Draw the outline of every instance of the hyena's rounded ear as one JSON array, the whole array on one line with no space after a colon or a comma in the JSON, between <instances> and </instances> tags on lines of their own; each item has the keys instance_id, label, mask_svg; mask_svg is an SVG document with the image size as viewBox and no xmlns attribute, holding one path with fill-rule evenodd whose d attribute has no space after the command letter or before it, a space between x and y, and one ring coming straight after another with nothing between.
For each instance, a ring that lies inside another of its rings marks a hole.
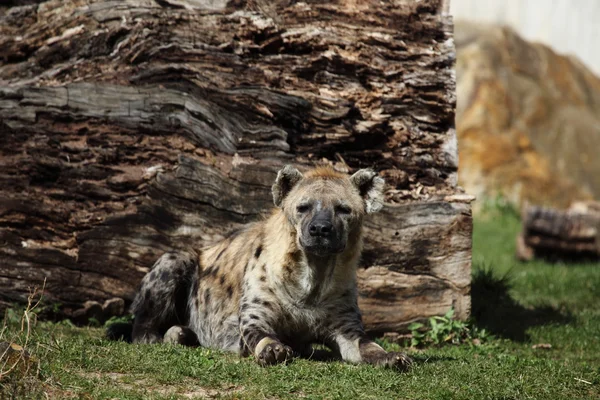
<instances>
[{"instance_id":1,"label":"hyena's rounded ear","mask_svg":"<svg viewBox=\"0 0 600 400\"><path fill-rule=\"evenodd\" d=\"M278 173L275 182L272 186L272 192L274 204L278 207L280 207L284 199L289 193L291 190L303 177L302 173L297 169L291 165L285 165Z\"/></svg>"},{"instance_id":2,"label":"hyena's rounded ear","mask_svg":"<svg viewBox=\"0 0 600 400\"><path fill-rule=\"evenodd\" d=\"M378 211L383 207L384 199L383 191L385 182L376 172L370 169L361 169L351 176L352 183L357 187L359 192L365 203L365 209L367 213L373 213Z\"/></svg>"}]
</instances>

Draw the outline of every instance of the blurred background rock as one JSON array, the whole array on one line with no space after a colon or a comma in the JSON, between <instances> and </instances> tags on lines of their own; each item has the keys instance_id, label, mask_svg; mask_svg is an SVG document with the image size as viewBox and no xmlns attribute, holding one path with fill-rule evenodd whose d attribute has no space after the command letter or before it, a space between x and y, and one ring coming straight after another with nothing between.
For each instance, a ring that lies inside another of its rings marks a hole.
<instances>
[{"instance_id":1,"label":"blurred background rock","mask_svg":"<svg viewBox=\"0 0 600 400\"><path fill-rule=\"evenodd\" d=\"M592 0L569 1L565 0L451 0L450 12L455 17L455 38L457 50L457 109L456 124L459 141L460 165L459 182L467 191L480 199L503 197L517 207L525 202L562 208L577 200L600 200L600 77L600 53L596 51L600 37L600 26L596 22L600 14L600 1Z\"/></svg>"}]
</instances>

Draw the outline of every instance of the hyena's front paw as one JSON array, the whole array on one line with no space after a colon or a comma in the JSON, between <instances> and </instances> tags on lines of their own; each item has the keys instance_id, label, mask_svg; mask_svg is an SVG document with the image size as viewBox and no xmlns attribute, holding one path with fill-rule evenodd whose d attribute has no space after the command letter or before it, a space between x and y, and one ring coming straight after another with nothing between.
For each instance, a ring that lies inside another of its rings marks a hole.
<instances>
[{"instance_id":1,"label":"hyena's front paw","mask_svg":"<svg viewBox=\"0 0 600 400\"><path fill-rule=\"evenodd\" d=\"M293 357L293 351L291 347L282 344L277 342L273 342L266 345L259 354L257 358L258 363L262 366L273 365L273 364L282 363L292 359Z\"/></svg>"},{"instance_id":2,"label":"hyena's front paw","mask_svg":"<svg viewBox=\"0 0 600 400\"><path fill-rule=\"evenodd\" d=\"M381 361L380 365L386 367L404 371L408 370L412 366L413 362L411 358L405 354L400 352L388 352L385 356Z\"/></svg>"}]
</instances>

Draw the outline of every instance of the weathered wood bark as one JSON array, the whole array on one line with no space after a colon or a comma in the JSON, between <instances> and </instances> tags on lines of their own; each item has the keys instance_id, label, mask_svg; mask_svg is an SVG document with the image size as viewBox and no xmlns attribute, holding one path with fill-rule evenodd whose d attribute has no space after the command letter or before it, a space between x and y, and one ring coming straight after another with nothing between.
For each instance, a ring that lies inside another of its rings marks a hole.
<instances>
[{"instance_id":1,"label":"weathered wood bark","mask_svg":"<svg viewBox=\"0 0 600 400\"><path fill-rule=\"evenodd\" d=\"M527 261L537 257L541 258L570 260L583 259L600 259L600 203L592 202L575 203L567 210L559 210L527 205L524 209L522 221L523 225L522 231L517 239L517 256L520 260Z\"/></svg>"},{"instance_id":2,"label":"weathered wood bark","mask_svg":"<svg viewBox=\"0 0 600 400\"><path fill-rule=\"evenodd\" d=\"M222 237L229 230L258 217L271 205L270 186L280 165L291 161L303 168L323 161L350 172L366 166L377 168L388 182L386 209L367 222L367 240L360 280L361 303L368 328L377 332L399 330L408 322L444 312L454 305L460 318L468 316L471 251L471 200L456 187L457 153L454 120L455 101L454 54L451 19L441 11L447 3L439 0L381 2L377 1L288 2L137 0L115 1L52 0L38 5L8 8L0 12L0 150L2 154L0 177L0 301L21 300L29 287L46 281L47 297L74 308L87 299L102 300L116 296L130 301L141 278L162 251L202 245Z\"/></svg>"}]
</instances>

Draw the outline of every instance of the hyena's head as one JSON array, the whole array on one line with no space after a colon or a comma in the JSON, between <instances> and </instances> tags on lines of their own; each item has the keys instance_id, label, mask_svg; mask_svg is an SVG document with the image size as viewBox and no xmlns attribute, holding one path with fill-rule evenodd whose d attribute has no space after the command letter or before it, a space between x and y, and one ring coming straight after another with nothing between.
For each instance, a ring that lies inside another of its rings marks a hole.
<instances>
[{"instance_id":1,"label":"hyena's head","mask_svg":"<svg viewBox=\"0 0 600 400\"><path fill-rule=\"evenodd\" d=\"M303 174L294 167L288 165L279 171L272 190L275 205L281 208L295 231L297 244L303 251L319 256L325 256L343 252L348 242L348 238L358 234L361 228L364 215L378 211L383 205L383 194L384 180L373 171L368 169L360 170L351 176L339 173L327 168L318 168Z\"/></svg>"}]
</instances>

